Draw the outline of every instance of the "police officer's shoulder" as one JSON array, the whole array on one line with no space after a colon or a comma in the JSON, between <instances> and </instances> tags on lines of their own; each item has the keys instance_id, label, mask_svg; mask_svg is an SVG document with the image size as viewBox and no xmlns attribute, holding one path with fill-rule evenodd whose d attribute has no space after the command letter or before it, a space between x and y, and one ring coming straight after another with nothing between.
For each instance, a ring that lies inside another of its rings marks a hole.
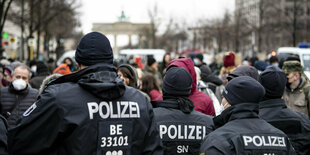
<instances>
[{"instance_id":1,"label":"police officer's shoulder","mask_svg":"<svg viewBox=\"0 0 310 155\"><path fill-rule=\"evenodd\" d=\"M310 131L310 121L309 116L303 113L291 111L294 112L296 114L297 118L295 119L297 119L301 122L303 126L306 130Z\"/></svg>"},{"instance_id":2,"label":"police officer's shoulder","mask_svg":"<svg viewBox=\"0 0 310 155\"><path fill-rule=\"evenodd\" d=\"M190 113L193 115L195 115L204 119L206 120L204 121L212 121L213 122L212 118L213 120L213 116L210 116L202 113L195 110L194 110Z\"/></svg>"},{"instance_id":3,"label":"police officer's shoulder","mask_svg":"<svg viewBox=\"0 0 310 155\"><path fill-rule=\"evenodd\" d=\"M207 115L203 113L199 112L195 110L194 109L191 113L191 114L199 116L208 118L212 119L213 117L214 116Z\"/></svg>"},{"instance_id":4,"label":"police officer's shoulder","mask_svg":"<svg viewBox=\"0 0 310 155\"><path fill-rule=\"evenodd\" d=\"M62 83L49 85L44 89L42 93L51 93L56 94L65 92L63 91L67 89L74 88L71 86L75 86L73 85L77 86L77 84L70 82L64 82L66 83ZM71 92L66 92L69 93Z\"/></svg>"},{"instance_id":5,"label":"police officer's shoulder","mask_svg":"<svg viewBox=\"0 0 310 155\"><path fill-rule=\"evenodd\" d=\"M228 138L226 134L225 137L223 133L223 135L218 133L217 129L216 131L209 133L206 137L201 146L202 150L204 148L206 149L210 147L214 146L219 149L222 148L221 150L224 150L226 145L228 145L228 146L230 145L225 143L229 142L226 140L230 138L229 136Z\"/></svg>"},{"instance_id":6,"label":"police officer's shoulder","mask_svg":"<svg viewBox=\"0 0 310 155\"><path fill-rule=\"evenodd\" d=\"M140 96L140 94L143 95L140 91L135 88L129 86L125 86L126 92L127 93L130 95L130 94L134 94L138 93Z\"/></svg>"}]
</instances>

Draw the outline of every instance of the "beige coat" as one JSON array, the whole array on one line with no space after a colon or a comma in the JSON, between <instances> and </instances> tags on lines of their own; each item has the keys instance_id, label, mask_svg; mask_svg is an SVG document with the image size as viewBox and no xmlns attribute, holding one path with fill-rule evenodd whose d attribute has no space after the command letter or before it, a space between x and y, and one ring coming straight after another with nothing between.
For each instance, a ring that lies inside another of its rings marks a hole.
<instances>
[{"instance_id":1,"label":"beige coat","mask_svg":"<svg viewBox=\"0 0 310 155\"><path fill-rule=\"evenodd\" d=\"M304 91L310 87L310 83L306 78L302 76L303 81L302 82L300 86L296 89L292 91L288 89L287 88L284 92L283 99L284 99L286 104L288 107L289 108L294 111L303 113L309 116L310 116L309 102L310 100L310 92L309 90L307 95L306 95ZM306 101L306 97L307 96L308 101L307 99Z\"/></svg>"}]
</instances>

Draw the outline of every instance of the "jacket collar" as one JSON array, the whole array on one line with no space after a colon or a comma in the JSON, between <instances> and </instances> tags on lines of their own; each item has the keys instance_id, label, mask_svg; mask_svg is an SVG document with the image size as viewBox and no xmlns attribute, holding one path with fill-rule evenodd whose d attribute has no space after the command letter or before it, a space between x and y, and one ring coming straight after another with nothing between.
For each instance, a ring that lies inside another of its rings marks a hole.
<instances>
[{"instance_id":1,"label":"jacket collar","mask_svg":"<svg viewBox=\"0 0 310 155\"><path fill-rule=\"evenodd\" d=\"M15 90L12 83L10 83L10 85L8 87L9 92L14 94L23 95L27 95L29 91L30 87L28 83L27 86L25 89L19 91Z\"/></svg>"},{"instance_id":2,"label":"jacket collar","mask_svg":"<svg viewBox=\"0 0 310 155\"><path fill-rule=\"evenodd\" d=\"M112 65L104 64L97 64L88 67L75 73L64 76L61 77L55 80L50 82L48 85L70 82L77 83L78 85L92 94L97 97L104 100L113 100L118 98L124 95L126 88L124 84L122 79L117 75L116 70Z\"/></svg>"},{"instance_id":3,"label":"jacket collar","mask_svg":"<svg viewBox=\"0 0 310 155\"><path fill-rule=\"evenodd\" d=\"M214 123L216 128L218 128L231 121L239 119L256 118L258 118L258 104L256 103L242 103L230 107L225 110L218 116L213 118Z\"/></svg>"},{"instance_id":4,"label":"jacket collar","mask_svg":"<svg viewBox=\"0 0 310 155\"><path fill-rule=\"evenodd\" d=\"M270 100L266 100L259 103L259 109L268 108L272 108L276 107L287 108L287 107L284 100L282 99L268 99Z\"/></svg>"},{"instance_id":5,"label":"jacket collar","mask_svg":"<svg viewBox=\"0 0 310 155\"><path fill-rule=\"evenodd\" d=\"M187 97L183 97L167 96L163 96L164 100L162 101L152 101L152 104L154 108L157 107L170 108L180 110L184 113L186 113L188 114L192 112L194 108L194 105L192 101Z\"/></svg>"},{"instance_id":6,"label":"jacket collar","mask_svg":"<svg viewBox=\"0 0 310 155\"><path fill-rule=\"evenodd\" d=\"M117 73L116 72L116 68L114 66L107 64L103 63L99 63L88 67L77 72L70 74L62 76L56 79L51 81L48 85L59 84L59 83L72 82L76 83L84 76L91 73L102 71L108 71Z\"/></svg>"},{"instance_id":7,"label":"jacket collar","mask_svg":"<svg viewBox=\"0 0 310 155\"><path fill-rule=\"evenodd\" d=\"M180 109L179 106L178 102L176 101L168 100L165 100L161 101L151 101L153 108L161 107L165 108Z\"/></svg>"}]
</instances>

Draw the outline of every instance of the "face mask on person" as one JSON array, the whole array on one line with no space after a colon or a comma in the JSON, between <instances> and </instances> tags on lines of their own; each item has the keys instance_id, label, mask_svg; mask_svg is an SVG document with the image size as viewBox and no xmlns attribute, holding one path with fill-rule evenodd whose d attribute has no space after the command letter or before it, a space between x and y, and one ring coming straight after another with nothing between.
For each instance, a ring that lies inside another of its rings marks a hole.
<instances>
[{"instance_id":1,"label":"face mask on person","mask_svg":"<svg viewBox=\"0 0 310 155\"><path fill-rule=\"evenodd\" d=\"M18 80L14 80L12 83L13 86L15 90L19 91L25 89L27 86L27 84L24 80L20 79L16 79Z\"/></svg>"},{"instance_id":2,"label":"face mask on person","mask_svg":"<svg viewBox=\"0 0 310 155\"><path fill-rule=\"evenodd\" d=\"M35 73L36 73L37 69L37 66L32 66L31 69L32 72Z\"/></svg>"},{"instance_id":3,"label":"face mask on person","mask_svg":"<svg viewBox=\"0 0 310 155\"><path fill-rule=\"evenodd\" d=\"M272 65L278 67L280 65L277 63L275 63Z\"/></svg>"},{"instance_id":4,"label":"face mask on person","mask_svg":"<svg viewBox=\"0 0 310 155\"><path fill-rule=\"evenodd\" d=\"M197 65L199 64L197 63L199 63L197 59L194 59L194 64Z\"/></svg>"},{"instance_id":5,"label":"face mask on person","mask_svg":"<svg viewBox=\"0 0 310 155\"><path fill-rule=\"evenodd\" d=\"M217 116L221 114L225 109L223 105L221 103L219 108L219 110L220 108L219 113Z\"/></svg>"}]
</instances>

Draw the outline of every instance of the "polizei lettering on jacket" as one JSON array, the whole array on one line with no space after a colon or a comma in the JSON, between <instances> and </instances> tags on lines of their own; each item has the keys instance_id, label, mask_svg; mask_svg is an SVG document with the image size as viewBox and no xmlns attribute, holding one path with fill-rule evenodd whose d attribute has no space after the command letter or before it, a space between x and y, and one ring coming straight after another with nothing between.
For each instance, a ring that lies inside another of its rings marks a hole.
<instances>
[{"instance_id":1,"label":"polizei lettering on jacket","mask_svg":"<svg viewBox=\"0 0 310 155\"><path fill-rule=\"evenodd\" d=\"M95 102L91 102L87 103L88 105L89 115L90 119L93 119L95 114L99 115L102 119L111 118L140 118L140 111L139 106L137 102L129 101L121 101L113 102L111 101L107 102L103 101L99 103L99 104Z\"/></svg>"},{"instance_id":2,"label":"polizei lettering on jacket","mask_svg":"<svg viewBox=\"0 0 310 155\"><path fill-rule=\"evenodd\" d=\"M286 137L278 135L264 135L258 134L256 135L243 135L242 138L245 150L246 149L275 149L277 150L282 149L286 149L287 145Z\"/></svg>"},{"instance_id":3,"label":"polizei lettering on jacket","mask_svg":"<svg viewBox=\"0 0 310 155\"><path fill-rule=\"evenodd\" d=\"M191 140L203 140L206 134L206 127L202 125L197 125L173 124L164 124L166 125L161 124L160 126L159 124L160 138L165 141L166 140L168 141L173 140L182 141L182 140L186 141Z\"/></svg>"}]
</instances>

